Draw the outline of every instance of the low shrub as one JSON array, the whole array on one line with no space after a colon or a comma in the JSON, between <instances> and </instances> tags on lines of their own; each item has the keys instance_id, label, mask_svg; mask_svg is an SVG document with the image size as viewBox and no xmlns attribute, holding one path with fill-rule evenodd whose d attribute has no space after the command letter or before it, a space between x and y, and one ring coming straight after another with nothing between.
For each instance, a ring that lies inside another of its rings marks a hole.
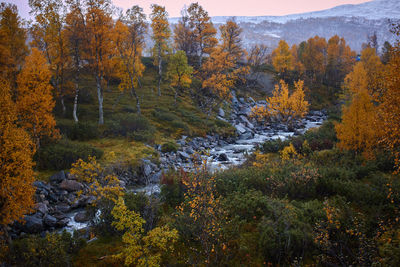
<instances>
[{"instance_id":1,"label":"low shrub","mask_svg":"<svg viewBox=\"0 0 400 267\"><path fill-rule=\"evenodd\" d=\"M162 143L161 150L163 153L172 152L176 152L178 149L178 145L175 143L171 142L167 142L163 144Z\"/></svg>"},{"instance_id":2,"label":"low shrub","mask_svg":"<svg viewBox=\"0 0 400 267\"><path fill-rule=\"evenodd\" d=\"M39 149L35 156L37 163L38 168L42 170L46 169L53 170L58 170L69 169L72 163L75 163L79 159L87 160L89 156L94 156L97 158L101 158L103 154L103 151L90 145L86 144L76 143L66 140L63 140L57 143L48 145Z\"/></svg>"},{"instance_id":3,"label":"low shrub","mask_svg":"<svg viewBox=\"0 0 400 267\"><path fill-rule=\"evenodd\" d=\"M136 132L145 132L154 133L155 129L145 117L135 114L116 114L106 121L106 128L105 133L106 135L123 136L127 136L131 135Z\"/></svg>"},{"instance_id":4,"label":"low shrub","mask_svg":"<svg viewBox=\"0 0 400 267\"><path fill-rule=\"evenodd\" d=\"M72 140L86 141L92 139L98 138L99 136L98 126L97 123L87 122L81 122L75 123L74 121L68 120L61 120L57 122L57 127L63 135Z\"/></svg>"}]
</instances>

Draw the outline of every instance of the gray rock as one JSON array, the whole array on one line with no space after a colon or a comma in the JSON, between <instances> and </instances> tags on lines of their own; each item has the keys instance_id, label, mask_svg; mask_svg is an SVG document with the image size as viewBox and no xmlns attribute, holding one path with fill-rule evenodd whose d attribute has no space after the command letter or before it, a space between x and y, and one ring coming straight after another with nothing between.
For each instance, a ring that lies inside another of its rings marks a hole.
<instances>
[{"instance_id":1,"label":"gray rock","mask_svg":"<svg viewBox=\"0 0 400 267\"><path fill-rule=\"evenodd\" d=\"M43 191L43 190L46 191L50 191L51 189L51 187L43 182L41 181L35 181L33 184L39 189Z\"/></svg>"},{"instance_id":2,"label":"gray rock","mask_svg":"<svg viewBox=\"0 0 400 267\"><path fill-rule=\"evenodd\" d=\"M182 160L186 160L190 159L190 155L185 152L181 151L179 151L177 152L180 157Z\"/></svg>"},{"instance_id":3,"label":"gray rock","mask_svg":"<svg viewBox=\"0 0 400 267\"><path fill-rule=\"evenodd\" d=\"M190 147L189 146L186 150L186 153L191 154L195 153L195 151Z\"/></svg>"},{"instance_id":4,"label":"gray rock","mask_svg":"<svg viewBox=\"0 0 400 267\"><path fill-rule=\"evenodd\" d=\"M63 180L59 186L59 188L66 190L70 192L82 190L84 185L76 181L72 180Z\"/></svg>"},{"instance_id":5,"label":"gray rock","mask_svg":"<svg viewBox=\"0 0 400 267\"><path fill-rule=\"evenodd\" d=\"M240 139L243 140L248 140L252 138L253 136L251 132L247 132L245 133L241 135L240 134Z\"/></svg>"},{"instance_id":6,"label":"gray rock","mask_svg":"<svg viewBox=\"0 0 400 267\"><path fill-rule=\"evenodd\" d=\"M242 124L241 123L236 125L235 126L235 127L238 133L241 134L245 133L246 131L246 130Z\"/></svg>"},{"instance_id":7,"label":"gray rock","mask_svg":"<svg viewBox=\"0 0 400 267\"><path fill-rule=\"evenodd\" d=\"M66 175L65 175L64 171L61 171L55 174L50 177L50 181L54 183L58 183L66 179Z\"/></svg>"},{"instance_id":8,"label":"gray rock","mask_svg":"<svg viewBox=\"0 0 400 267\"><path fill-rule=\"evenodd\" d=\"M144 175L144 176L148 177L151 173L152 172L152 168L151 168L150 164L145 164L144 166L143 164L142 171Z\"/></svg>"},{"instance_id":9,"label":"gray rock","mask_svg":"<svg viewBox=\"0 0 400 267\"><path fill-rule=\"evenodd\" d=\"M222 153L218 156L217 160L220 161L229 161L229 160L228 156L224 153Z\"/></svg>"},{"instance_id":10,"label":"gray rock","mask_svg":"<svg viewBox=\"0 0 400 267\"><path fill-rule=\"evenodd\" d=\"M57 221L56 226L59 227L64 227L69 223L70 219L68 218L62 218L64 219L59 219L61 220Z\"/></svg>"},{"instance_id":11,"label":"gray rock","mask_svg":"<svg viewBox=\"0 0 400 267\"><path fill-rule=\"evenodd\" d=\"M41 202L42 203L38 203L35 205L35 209L43 214L47 214L49 210L48 209L47 205L46 204Z\"/></svg>"},{"instance_id":12,"label":"gray rock","mask_svg":"<svg viewBox=\"0 0 400 267\"><path fill-rule=\"evenodd\" d=\"M56 210L62 213L66 213L70 211L71 207L67 204L65 203L61 203L55 206Z\"/></svg>"},{"instance_id":13,"label":"gray rock","mask_svg":"<svg viewBox=\"0 0 400 267\"><path fill-rule=\"evenodd\" d=\"M159 183L162 175L162 171L158 171L160 172L154 173L154 174L150 176L149 181L151 183Z\"/></svg>"},{"instance_id":14,"label":"gray rock","mask_svg":"<svg viewBox=\"0 0 400 267\"><path fill-rule=\"evenodd\" d=\"M218 115L221 117L225 117L225 113L223 109L221 108L219 108Z\"/></svg>"},{"instance_id":15,"label":"gray rock","mask_svg":"<svg viewBox=\"0 0 400 267\"><path fill-rule=\"evenodd\" d=\"M44 228L43 225L43 221L41 218L37 218L39 217L32 215L34 216L25 216L25 223L23 226L24 231L28 233L38 233L42 232Z\"/></svg>"},{"instance_id":16,"label":"gray rock","mask_svg":"<svg viewBox=\"0 0 400 267\"><path fill-rule=\"evenodd\" d=\"M54 217L48 214L44 217L43 221L45 224L46 225L50 227L54 227L57 223L57 219Z\"/></svg>"},{"instance_id":17,"label":"gray rock","mask_svg":"<svg viewBox=\"0 0 400 267\"><path fill-rule=\"evenodd\" d=\"M85 222L89 220L90 218L89 219L89 214L85 211L80 211L82 212L78 212L74 217L74 220L77 222Z\"/></svg>"}]
</instances>

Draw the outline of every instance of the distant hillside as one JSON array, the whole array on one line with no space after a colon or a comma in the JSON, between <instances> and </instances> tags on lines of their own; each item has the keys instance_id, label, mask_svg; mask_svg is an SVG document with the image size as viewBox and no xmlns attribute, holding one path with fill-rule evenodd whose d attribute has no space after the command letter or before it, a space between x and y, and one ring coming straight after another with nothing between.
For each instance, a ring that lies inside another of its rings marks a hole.
<instances>
[{"instance_id":1,"label":"distant hillside","mask_svg":"<svg viewBox=\"0 0 400 267\"><path fill-rule=\"evenodd\" d=\"M393 42L395 37L390 33L391 23L400 22L400 0L376 0L356 5L343 5L335 7L331 9L313 12L283 16L261 16L251 17L239 16L234 18L243 29L243 36L244 44L247 48L256 43L263 43L273 48L277 45L280 39L284 39L291 44L298 43L316 35L328 38L336 34L345 38L353 50L360 51L362 43L366 42L367 36L377 32L379 46L386 41ZM213 17L212 20L217 27L232 17L221 17ZM177 23L179 18L170 18L171 25Z\"/></svg>"}]
</instances>

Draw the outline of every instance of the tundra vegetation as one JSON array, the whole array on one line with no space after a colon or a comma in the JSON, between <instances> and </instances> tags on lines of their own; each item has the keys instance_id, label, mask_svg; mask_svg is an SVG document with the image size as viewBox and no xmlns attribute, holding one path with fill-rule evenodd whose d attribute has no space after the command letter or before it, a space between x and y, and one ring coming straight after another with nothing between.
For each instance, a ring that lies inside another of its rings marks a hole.
<instances>
[{"instance_id":1,"label":"tundra vegetation","mask_svg":"<svg viewBox=\"0 0 400 267\"><path fill-rule=\"evenodd\" d=\"M273 51L261 44L246 50L242 44L241 27L232 19L216 28L205 9L196 2L183 9L181 18L176 25L170 25L165 7L154 4L149 19L138 5L117 15L110 0L28 0L33 20L30 24L20 18L16 5L0 3L0 265L9 266L263 266L301 266L400 266L400 25L393 25L392 32L398 38L395 44L386 43L380 55L372 41L363 46L360 62L342 37L332 36L329 40L316 36L290 47L283 39ZM161 193L152 195L130 192L121 177L148 171L142 163L159 164L160 153L174 154L179 148L178 140L183 136L189 139L217 135L234 141L237 131L225 119L229 117L231 99L251 97L264 104L252 108L248 118L265 126L278 122L294 129L310 110L325 110L329 117L321 126L290 138L265 141L242 165L215 172L209 171L208 162L193 151L191 170L171 169L162 173L160 179ZM85 213L89 218L88 227L72 234L55 230L51 232L25 233L18 231L33 214L40 213L49 226L56 218L50 215L40 188L47 188L51 176L64 170L69 179L62 178L63 193L75 196L71 203L86 199ZM258 85L260 75L272 76L276 85L267 92ZM152 47L144 41L147 34L151 35Z\"/></svg>"}]
</instances>

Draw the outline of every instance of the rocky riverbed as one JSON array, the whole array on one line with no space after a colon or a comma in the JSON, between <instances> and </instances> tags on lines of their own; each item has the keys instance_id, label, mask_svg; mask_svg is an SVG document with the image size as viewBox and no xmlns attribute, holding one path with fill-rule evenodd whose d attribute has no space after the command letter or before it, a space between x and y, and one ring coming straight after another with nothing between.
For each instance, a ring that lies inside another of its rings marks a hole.
<instances>
[{"instance_id":1,"label":"rocky riverbed","mask_svg":"<svg viewBox=\"0 0 400 267\"><path fill-rule=\"evenodd\" d=\"M267 105L265 101L254 101L251 97L247 99L239 98L233 93L231 113L229 115L221 108L218 113L218 118L228 122L236 128L237 136L226 138L216 135L191 138L184 136L176 141L180 148L175 152L162 153L160 145L155 146L160 155L160 164L157 165L144 158L140 167L136 170L124 170L117 174L122 186L131 191L157 195L160 191L159 183L163 172L171 168L190 170L193 165L193 159L207 159L211 171L226 169L233 166L242 164L250 153L259 145L266 141L279 138L284 139L291 136L302 134L308 129L319 126L327 118L324 111L311 111L305 118L293 125L291 129L278 121L268 123L268 125L258 123L250 117L251 109L255 106ZM84 208L94 201L93 197L82 195L78 197L78 192L88 186L75 180L73 176L66 172L62 171L52 176L48 183L36 181L36 204L34 213L25 217L26 223L13 225L11 233L15 236L24 233L41 233L45 231L53 231L63 229L70 231L87 228L89 219ZM193 154L198 157L193 158Z\"/></svg>"}]
</instances>

